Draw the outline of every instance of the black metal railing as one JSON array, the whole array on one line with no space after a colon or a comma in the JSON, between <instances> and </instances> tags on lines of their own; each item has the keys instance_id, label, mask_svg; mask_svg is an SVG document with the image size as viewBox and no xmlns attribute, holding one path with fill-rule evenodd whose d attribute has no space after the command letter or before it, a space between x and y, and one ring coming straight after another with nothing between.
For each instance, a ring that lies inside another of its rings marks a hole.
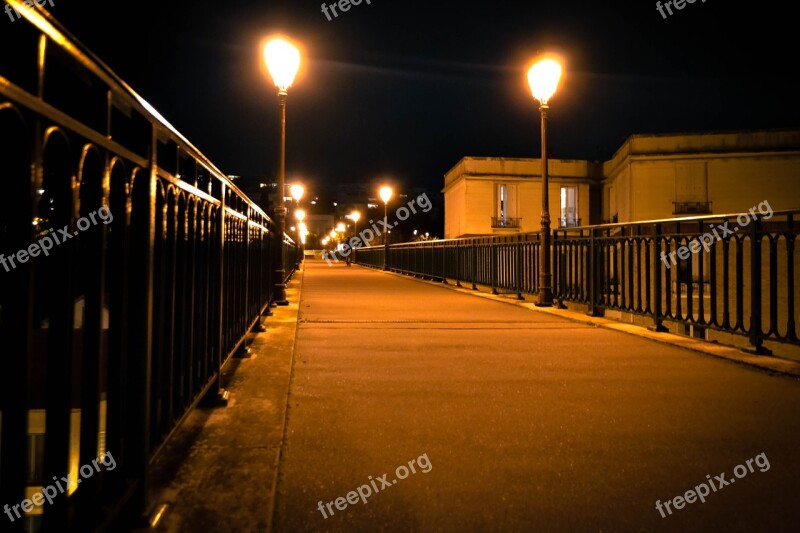
<instances>
[{"instance_id":1,"label":"black metal railing","mask_svg":"<svg viewBox=\"0 0 800 533\"><path fill-rule=\"evenodd\" d=\"M656 329L663 330L665 322L746 336L755 352L765 353L764 340L800 345L797 334L800 301L796 279L800 257L795 247L800 228L797 219L800 211L775 212L771 215L751 212L742 214L603 225L553 230L552 267L554 297L559 301L585 304L590 313L615 310L651 317ZM399 244L390 246L388 264L390 270L433 279L488 286L496 293L537 294L540 263L540 235L525 234ZM384 250L381 246L358 250L357 260L361 265L382 268Z\"/></svg>"},{"instance_id":2,"label":"black metal railing","mask_svg":"<svg viewBox=\"0 0 800 533\"><path fill-rule=\"evenodd\" d=\"M491 227L497 229L507 228L510 229L519 229L521 225L521 218L515 217L491 217Z\"/></svg>"},{"instance_id":3,"label":"black metal railing","mask_svg":"<svg viewBox=\"0 0 800 533\"><path fill-rule=\"evenodd\" d=\"M559 217L558 222L560 228L573 227L577 227L581 226L581 219L572 217Z\"/></svg>"},{"instance_id":4,"label":"black metal railing","mask_svg":"<svg viewBox=\"0 0 800 533\"><path fill-rule=\"evenodd\" d=\"M222 366L241 345L272 299L275 249L287 248L287 280L294 270L296 248L289 236L278 236L273 221L201 153L45 11L18 0L8 1L23 17L0 30L0 158L3 192L0 198L0 345L3 356L3 385L0 389L0 505L22 503L33 483L77 475L76 469L109 452L117 467L84 479L75 492L12 522L3 517L5 530L88 531L113 522L123 511L144 512L148 468L171 433L199 400L218 391Z\"/></svg>"},{"instance_id":5,"label":"black metal railing","mask_svg":"<svg viewBox=\"0 0 800 533\"><path fill-rule=\"evenodd\" d=\"M690 201L692 202L683 201L681 202L673 202L673 215L706 215L712 213L711 208L712 201Z\"/></svg>"}]
</instances>

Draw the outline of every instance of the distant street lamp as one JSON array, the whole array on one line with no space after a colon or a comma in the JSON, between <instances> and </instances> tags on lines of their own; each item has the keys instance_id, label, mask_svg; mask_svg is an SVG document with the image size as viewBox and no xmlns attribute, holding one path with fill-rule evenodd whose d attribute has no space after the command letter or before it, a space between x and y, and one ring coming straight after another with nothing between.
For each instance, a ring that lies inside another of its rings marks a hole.
<instances>
[{"instance_id":1,"label":"distant street lamp","mask_svg":"<svg viewBox=\"0 0 800 533\"><path fill-rule=\"evenodd\" d=\"M379 194L384 204L385 209L384 220L384 229L388 228L388 203L393 195L393 191L389 186L385 186L380 189ZM388 232L384 234L384 260L383 269L384 271L388 270L388 259L389 249Z\"/></svg>"},{"instance_id":2,"label":"distant street lamp","mask_svg":"<svg viewBox=\"0 0 800 533\"><path fill-rule=\"evenodd\" d=\"M290 191L292 198L298 203L298 205L304 194L304 187L299 184L294 184L290 187Z\"/></svg>"},{"instance_id":3,"label":"distant street lamp","mask_svg":"<svg viewBox=\"0 0 800 533\"><path fill-rule=\"evenodd\" d=\"M290 188L290 193L296 204L297 209L296 214L297 220L301 222L300 226L306 227L302 222L305 217L305 212L299 209L301 200L305 192L304 187L300 184L293 184ZM296 269L299 269L304 260L304 249L305 241L304 237L301 237L299 232L297 233L298 239L298 251L296 263Z\"/></svg>"},{"instance_id":4,"label":"distant street lamp","mask_svg":"<svg viewBox=\"0 0 800 533\"><path fill-rule=\"evenodd\" d=\"M536 62L528 71L528 80L532 94L540 102L541 124L542 195L542 210L541 221L542 231L540 278L538 299L537 306L550 308L553 304L551 262L551 230L550 225L548 167L546 136L547 123L548 101L556 92L562 73L562 67L555 59L545 58Z\"/></svg>"},{"instance_id":5,"label":"distant street lamp","mask_svg":"<svg viewBox=\"0 0 800 533\"><path fill-rule=\"evenodd\" d=\"M349 216L350 219L353 220L354 226L353 234L353 238L356 239L356 246L352 252L355 259L356 249L360 246L360 242L357 239L357 225L361 217L361 213L354 210Z\"/></svg>"},{"instance_id":6,"label":"distant street lamp","mask_svg":"<svg viewBox=\"0 0 800 533\"><path fill-rule=\"evenodd\" d=\"M298 251L296 263L296 268L299 270L304 258L304 252L305 236L301 236L303 229L307 230L304 220L306 215L305 211L301 209L295 209L295 217L298 222L297 227L298 247Z\"/></svg>"},{"instance_id":7,"label":"distant street lamp","mask_svg":"<svg viewBox=\"0 0 800 533\"><path fill-rule=\"evenodd\" d=\"M276 305L289 305L286 299L285 270L286 254L283 242L286 226L285 187L286 114L286 103L288 88L292 86L300 64L300 54L297 48L283 39L272 39L264 46L264 57L269 72L278 90L280 109L280 144L278 182L277 184L278 202L275 212L278 222L279 257L276 270L275 291L274 299Z\"/></svg>"},{"instance_id":8,"label":"distant street lamp","mask_svg":"<svg viewBox=\"0 0 800 533\"><path fill-rule=\"evenodd\" d=\"M303 250L306 243L306 239L309 232L307 226L303 221L298 224L298 229L301 246L301 250Z\"/></svg>"}]
</instances>

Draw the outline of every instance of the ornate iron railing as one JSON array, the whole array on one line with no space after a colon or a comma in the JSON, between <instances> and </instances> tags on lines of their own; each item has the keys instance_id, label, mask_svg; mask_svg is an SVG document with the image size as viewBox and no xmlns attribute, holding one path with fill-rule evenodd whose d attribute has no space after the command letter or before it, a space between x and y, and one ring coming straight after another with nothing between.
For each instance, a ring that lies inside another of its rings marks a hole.
<instances>
[{"instance_id":1,"label":"ornate iron railing","mask_svg":"<svg viewBox=\"0 0 800 533\"><path fill-rule=\"evenodd\" d=\"M797 334L800 300L797 279L800 256L795 243L800 232L799 211L764 213L751 211L747 213L558 229L553 231L552 257L553 293L557 301L584 304L591 314L612 310L650 317L656 329L663 330L665 322L746 336L755 352L765 353L764 340L800 345ZM540 234L508 235L399 244L389 246L389 270L434 279L489 286L494 292L510 292L518 295L539 293ZM357 262L367 267L382 268L384 247L359 248Z\"/></svg>"},{"instance_id":2,"label":"ornate iron railing","mask_svg":"<svg viewBox=\"0 0 800 533\"><path fill-rule=\"evenodd\" d=\"M122 509L144 512L148 466L170 434L201 399L218 391L221 367L241 345L272 299L275 250L287 248L287 275L292 275L296 248L288 235L278 239L274 222L197 149L44 10L17 0L8 1L23 17L2 27L0 73L0 157L4 190L0 202L0 347L3 357L0 447L0 505L21 503L32 480L62 479L108 451L118 467L83 480L75 492L12 522L3 517L3 530L44 527L49 531L90 530L112 522ZM28 443L44 440L41 456Z\"/></svg>"},{"instance_id":3,"label":"ornate iron railing","mask_svg":"<svg viewBox=\"0 0 800 533\"><path fill-rule=\"evenodd\" d=\"M519 229L521 225L521 218L499 217L491 217L491 227L499 229L503 228L514 229Z\"/></svg>"}]
</instances>

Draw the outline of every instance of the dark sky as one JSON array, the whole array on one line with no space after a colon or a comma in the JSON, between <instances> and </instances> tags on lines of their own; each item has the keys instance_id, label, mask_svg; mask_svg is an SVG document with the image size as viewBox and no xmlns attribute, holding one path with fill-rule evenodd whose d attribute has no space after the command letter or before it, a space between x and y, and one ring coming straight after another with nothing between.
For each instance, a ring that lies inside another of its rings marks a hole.
<instances>
[{"instance_id":1,"label":"dark sky","mask_svg":"<svg viewBox=\"0 0 800 533\"><path fill-rule=\"evenodd\" d=\"M449 2L390 0L365 1L329 22L321 11L321 0L261 1L110 2L55 0L52 11L65 26L115 70L227 174L255 174L275 171L278 145L277 95L263 68L260 41L276 30L290 35L304 46L303 69L289 95L287 176L319 185L341 181L370 181L386 176L410 186L443 187L443 174L463 156L539 157L539 113L525 79L526 62L539 51L558 50L568 59L562 86L551 102L550 142L553 158L606 160L630 134L787 127L799 127L797 67L797 22L777 1L740 3L698 0L664 20L653 1L619 2L519 1Z\"/></svg>"}]
</instances>

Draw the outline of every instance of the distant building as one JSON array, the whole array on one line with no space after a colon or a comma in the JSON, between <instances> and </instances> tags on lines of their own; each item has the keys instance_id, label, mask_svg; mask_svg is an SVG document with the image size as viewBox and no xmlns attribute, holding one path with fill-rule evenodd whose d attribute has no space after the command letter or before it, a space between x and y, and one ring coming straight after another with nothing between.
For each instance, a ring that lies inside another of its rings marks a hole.
<instances>
[{"instance_id":1,"label":"distant building","mask_svg":"<svg viewBox=\"0 0 800 533\"><path fill-rule=\"evenodd\" d=\"M800 130L648 135L632 135L606 163L575 160L549 159L549 206L552 228L711 214L739 213L767 199L775 211L800 207ZM541 159L482 158L465 157L445 175L445 238L538 231L541 227Z\"/></svg>"},{"instance_id":2,"label":"distant building","mask_svg":"<svg viewBox=\"0 0 800 533\"><path fill-rule=\"evenodd\" d=\"M445 175L444 201L445 205L445 238L450 238L474 235L503 234L538 231L541 227L541 159L483 158L465 157ZM599 217L599 210L591 214L591 187L598 189L603 177L601 164L582 161L551 159L549 163L549 205L551 216L551 227L574 226L590 223Z\"/></svg>"},{"instance_id":3,"label":"distant building","mask_svg":"<svg viewBox=\"0 0 800 533\"><path fill-rule=\"evenodd\" d=\"M634 135L627 140L611 159L603 164L602 219L623 222L697 215L739 213L767 199L775 211L800 207L800 130L778 131L730 132L685 135Z\"/></svg>"}]
</instances>

